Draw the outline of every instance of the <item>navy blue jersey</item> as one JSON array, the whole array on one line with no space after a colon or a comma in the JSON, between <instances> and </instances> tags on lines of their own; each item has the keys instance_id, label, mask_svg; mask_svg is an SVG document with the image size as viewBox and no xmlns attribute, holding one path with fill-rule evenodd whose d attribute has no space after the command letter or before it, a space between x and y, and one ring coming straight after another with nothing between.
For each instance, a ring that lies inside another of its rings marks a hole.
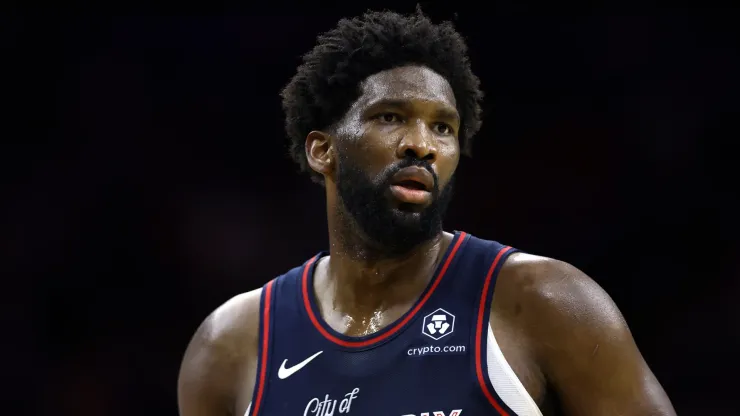
<instances>
[{"instance_id":1,"label":"navy blue jersey","mask_svg":"<svg viewBox=\"0 0 740 416\"><path fill-rule=\"evenodd\" d=\"M335 331L323 321L313 295L313 277L316 261L328 253L320 253L303 265L267 283L261 294L260 341L257 377L249 415L271 416L296 415L326 416L344 414L355 416L387 415L392 416L427 415L442 416L477 415L516 415L501 399L492 383L487 366L486 348L491 301L497 275L507 256L516 250L496 242L479 239L462 232L457 232L429 284L413 307L396 322L369 336L351 337Z\"/></svg>"}]
</instances>

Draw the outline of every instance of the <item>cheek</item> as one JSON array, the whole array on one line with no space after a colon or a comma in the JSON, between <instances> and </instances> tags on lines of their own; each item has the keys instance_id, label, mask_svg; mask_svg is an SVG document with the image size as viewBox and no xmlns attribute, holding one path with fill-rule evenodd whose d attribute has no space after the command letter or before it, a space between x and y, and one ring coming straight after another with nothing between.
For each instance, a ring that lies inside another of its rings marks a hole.
<instances>
[{"instance_id":1,"label":"cheek","mask_svg":"<svg viewBox=\"0 0 740 416\"><path fill-rule=\"evenodd\" d=\"M356 130L357 134L345 142L343 148L354 160L361 161L363 166L370 171L376 171L395 161L395 146L393 146L393 139L390 134L386 134L378 129L369 127L361 127Z\"/></svg>"},{"instance_id":2,"label":"cheek","mask_svg":"<svg viewBox=\"0 0 740 416\"><path fill-rule=\"evenodd\" d=\"M437 166L439 178L442 183L440 183L441 186L448 183L456 171L460 158L459 146L456 143L443 146L440 147L437 159Z\"/></svg>"},{"instance_id":3,"label":"cheek","mask_svg":"<svg viewBox=\"0 0 740 416\"><path fill-rule=\"evenodd\" d=\"M363 125L356 120L348 120L339 127L336 132L336 136L348 144L358 142L361 137L365 134Z\"/></svg>"}]
</instances>

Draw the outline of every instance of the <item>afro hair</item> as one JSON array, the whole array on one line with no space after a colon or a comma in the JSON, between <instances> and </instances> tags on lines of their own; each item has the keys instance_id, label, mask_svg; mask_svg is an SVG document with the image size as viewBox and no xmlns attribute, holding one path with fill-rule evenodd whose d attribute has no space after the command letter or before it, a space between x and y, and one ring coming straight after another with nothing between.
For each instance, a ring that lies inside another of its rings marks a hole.
<instances>
[{"instance_id":1,"label":"afro hair","mask_svg":"<svg viewBox=\"0 0 740 416\"><path fill-rule=\"evenodd\" d=\"M335 28L318 36L316 46L303 57L303 63L297 68L297 72L282 91L282 104L286 119L285 125L290 141L290 154L302 171L311 173L314 180L322 184L324 178L312 171L308 165L305 153L305 139L310 131L324 129L339 121L361 93L360 84L369 76L382 71L410 64L425 66L438 73L448 81L454 93L461 119L461 125L458 134L463 154L470 156L473 136L481 127L481 102L483 97L479 80L471 71L465 41L450 22L435 24L417 8L416 13L407 16L388 11L378 12L368 11L364 15L350 19L341 19Z\"/></svg>"}]
</instances>

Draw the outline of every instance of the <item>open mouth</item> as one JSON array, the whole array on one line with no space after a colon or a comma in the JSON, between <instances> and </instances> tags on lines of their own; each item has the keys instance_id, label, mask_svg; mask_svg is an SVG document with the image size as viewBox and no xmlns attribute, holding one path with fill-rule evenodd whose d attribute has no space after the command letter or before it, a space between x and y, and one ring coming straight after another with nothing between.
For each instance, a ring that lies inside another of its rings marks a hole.
<instances>
[{"instance_id":1,"label":"open mouth","mask_svg":"<svg viewBox=\"0 0 740 416\"><path fill-rule=\"evenodd\" d=\"M425 185L419 182L412 180L403 180L393 184L390 188L391 192L396 199L402 203L421 206L426 205L431 202L431 193L427 190Z\"/></svg>"},{"instance_id":2,"label":"open mouth","mask_svg":"<svg viewBox=\"0 0 740 416\"><path fill-rule=\"evenodd\" d=\"M413 166L402 169L393 176L393 181L390 190L396 200L402 203L423 206L428 205L432 199L432 195L430 191L434 185L434 178L432 172L423 168L416 166Z\"/></svg>"},{"instance_id":3,"label":"open mouth","mask_svg":"<svg viewBox=\"0 0 740 416\"><path fill-rule=\"evenodd\" d=\"M417 181L411 180L404 180L399 182L394 184L394 185L402 187L410 190L423 191L427 191L426 186L423 184Z\"/></svg>"}]
</instances>

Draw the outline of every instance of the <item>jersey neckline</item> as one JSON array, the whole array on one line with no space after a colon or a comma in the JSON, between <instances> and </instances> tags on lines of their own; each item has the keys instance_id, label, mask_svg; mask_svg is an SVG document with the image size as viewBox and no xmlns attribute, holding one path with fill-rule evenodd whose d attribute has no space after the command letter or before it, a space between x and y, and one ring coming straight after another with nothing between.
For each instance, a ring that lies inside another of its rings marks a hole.
<instances>
[{"instance_id":1,"label":"jersey neckline","mask_svg":"<svg viewBox=\"0 0 740 416\"><path fill-rule=\"evenodd\" d=\"M301 277L301 296L304 309L313 326L325 339L341 347L359 349L367 349L390 339L395 335L400 333L410 324L432 295L448 271L462 244L466 239L467 233L455 230L453 238L436 269L432 278L418 299L409 310L397 320L383 328L379 331L369 335L356 337L343 334L330 327L321 316L313 292L314 276L317 260L329 253L321 252L315 256L304 265Z\"/></svg>"}]
</instances>

